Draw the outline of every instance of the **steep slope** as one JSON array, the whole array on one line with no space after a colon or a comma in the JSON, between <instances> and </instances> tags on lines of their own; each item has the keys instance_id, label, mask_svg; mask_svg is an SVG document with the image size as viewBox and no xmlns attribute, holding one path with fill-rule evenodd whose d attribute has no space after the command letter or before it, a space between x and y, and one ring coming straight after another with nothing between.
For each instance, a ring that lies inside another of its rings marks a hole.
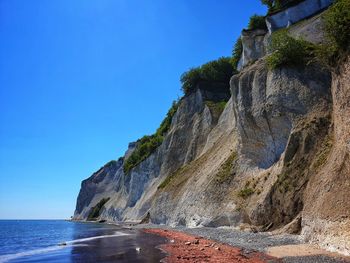
<instances>
[{"instance_id":1,"label":"steep slope","mask_svg":"<svg viewBox=\"0 0 350 263\"><path fill-rule=\"evenodd\" d=\"M306 159L308 153L312 154L319 143L327 134L328 128L331 101L330 86L330 75L316 66L312 66L298 70L292 68L270 71L266 68L264 61L260 60L231 79L232 97L218 120L214 120L200 90L183 99L173 119L171 128L164 141L158 150L128 174L124 174L121 164L111 171L107 166L87 180L94 186L89 186L84 182L85 189L95 189L95 196L81 209L86 191L82 189L79 198L75 218L86 218L89 210L104 197L111 197L101 214L101 218L112 220L141 220L149 211L151 221L157 223L196 225L235 225L244 221L259 225L269 224L273 215L276 226L290 222L303 208L301 204L295 209L289 209L302 201L300 196L291 191L294 199L279 192L281 181L278 176L301 164L300 158L293 157L301 151L301 156ZM308 176L298 176L304 179L295 182L294 188L304 187ZM239 192L249 187L251 191L250 196L242 196ZM306 168L312 160L304 160ZM293 173L304 172L299 169L293 169ZM319 128L325 132L316 134ZM102 171L105 177L98 179Z\"/></svg>"},{"instance_id":2,"label":"steep slope","mask_svg":"<svg viewBox=\"0 0 350 263\"><path fill-rule=\"evenodd\" d=\"M251 229L262 231L272 230L278 233L301 233L306 239L345 254L350 254L350 159L350 103L350 59L340 64L337 70L332 73L315 62L300 67L282 66L273 70L266 67L265 57L270 35L251 31L242 36L245 60L244 68L230 79L230 93L224 87L205 89L206 85L199 85L195 91L183 97L172 120L170 128L160 146L149 156L128 173L124 173L123 163L133 153L138 142L130 144L124 157L109 163L83 182L78 198L74 219L86 220L94 209L103 199L108 200L101 209L98 218L113 221L140 221L161 224L193 226L229 226L250 225ZM320 16L316 15L291 27L288 32L295 37L302 37L316 44L324 40ZM223 100L227 102L222 112Z\"/></svg>"},{"instance_id":3,"label":"steep slope","mask_svg":"<svg viewBox=\"0 0 350 263\"><path fill-rule=\"evenodd\" d=\"M199 89L196 92L186 97L181 101L177 111L173 118L170 130L159 148L150 156L128 174L124 174L122 165L115 166L112 171L108 166L103 167L100 171L92 175L92 177L83 182L77 203L74 219L86 219L88 214L91 209L103 197L97 193L104 193L104 197L111 197L101 214L101 218L112 220L137 220L143 218L147 213L151 206L154 194L165 178L184 165L189 163L202 153L203 149L208 148L218 140L225 134L230 133L232 126L228 124L229 120L229 113L222 114L206 105L206 102L216 103L217 96L213 96L210 92ZM218 115L227 116L223 122L222 118L218 120ZM96 193L93 198L86 198L86 196L93 196L91 189ZM132 151L135 144L131 144L128 154ZM214 130L212 129L216 126L219 126ZM221 130L220 126L225 126Z\"/></svg>"},{"instance_id":4,"label":"steep slope","mask_svg":"<svg viewBox=\"0 0 350 263\"><path fill-rule=\"evenodd\" d=\"M303 229L302 234L308 239L321 245L326 248L341 252L350 256L350 156L350 57L348 57L346 62L340 66L339 70L333 74L332 86L333 106L333 111L332 116L333 122L332 133L330 139L330 145L326 145L322 148L320 153L321 157L320 167L316 175L310 181L306 190L305 207L303 214Z\"/></svg>"}]
</instances>

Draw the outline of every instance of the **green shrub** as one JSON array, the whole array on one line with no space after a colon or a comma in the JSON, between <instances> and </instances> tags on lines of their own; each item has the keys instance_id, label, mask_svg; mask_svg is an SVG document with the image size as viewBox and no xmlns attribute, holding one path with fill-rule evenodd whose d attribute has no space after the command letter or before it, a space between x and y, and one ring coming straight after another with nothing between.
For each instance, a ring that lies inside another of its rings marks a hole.
<instances>
[{"instance_id":1,"label":"green shrub","mask_svg":"<svg viewBox=\"0 0 350 263\"><path fill-rule=\"evenodd\" d=\"M249 187L247 187L243 188L243 189L239 191L238 196L243 197L241 198L246 199L255 192L254 191L253 189Z\"/></svg>"},{"instance_id":2,"label":"green shrub","mask_svg":"<svg viewBox=\"0 0 350 263\"><path fill-rule=\"evenodd\" d=\"M118 162L116 160L112 160L108 162L105 166L105 167L109 167L114 165Z\"/></svg>"},{"instance_id":3,"label":"green shrub","mask_svg":"<svg viewBox=\"0 0 350 263\"><path fill-rule=\"evenodd\" d=\"M140 139L136 142L136 147L132 153L125 161L123 165L123 169L126 174L152 154L162 143L167 132L169 131L172 119L178 108L179 101L174 101L165 118L162 122L160 126L157 130L155 134L149 136L145 136Z\"/></svg>"},{"instance_id":4,"label":"green shrub","mask_svg":"<svg viewBox=\"0 0 350 263\"><path fill-rule=\"evenodd\" d=\"M249 26L248 24L248 29L252 30L257 29L267 29L266 23L265 21L265 17L254 14L254 15L250 17Z\"/></svg>"},{"instance_id":5,"label":"green shrub","mask_svg":"<svg viewBox=\"0 0 350 263\"><path fill-rule=\"evenodd\" d=\"M336 0L334 4L327 10L323 18L326 35L330 42L336 45L340 50L345 51L349 50L350 46L350 0Z\"/></svg>"},{"instance_id":6,"label":"green shrub","mask_svg":"<svg viewBox=\"0 0 350 263\"><path fill-rule=\"evenodd\" d=\"M217 60L211 61L199 67L190 69L190 70L182 74L180 80L182 85L182 89L185 95L189 95L196 90L199 83L203 81L214 82L228 83L230 79L234 72L234 69L230 61L230 58L226 57L222 57Z\"/></svg>"},{"instance_id":7,"label":"green shrub","mask_svg":"<svg viewBox=\"0 0 350 263\"><path fill-rule=\"evenodd\" d=\"M281 0L261 0L261 3L267 6L268 8L268 13L270 14L274 12L276 12L282 10L282 5Z\"/></svg>"},{"instance_id":8,"label":"green shrub","mask_svg":"<svg viewBox=\"0 0 350 263\"><path fill-rule=\"evenodd\" d=\"M274 69L281 66L302 66L306 64L312 57L313 45L310 43L301 39L296 39L288 35L288 31L285 29L274 32L272 35L271 43L269 49L272 54L267 57L267 63L270 69Z\"/></svg>"},{"instance_id":9,"label":"green shrub","mask_svg":"<svg viewBox=\"0 0 350 263\"><path fill-rule=\"evenodd\" d=\"M267 6L270 11L273 7L274 5L274 0L261 0L261 3Z\"/></svg>"},{"instance_id":10,"label":"green shrub","mask_svg":"<svg viewBox=\"0 0 350 263\"><path fill-rule=\"evenodd\" d=\"M349 52L350 46L350 0L337 0L323 15L324 28L326 36L326 42L315 46L314 54L317 60L322 64L327 67L332 67L336 66L341 58Z\"/></svg>"},{"instance_id":11,"label":"green shrub","mask_svg":"<svg viewBox=\"0 0 350 263\"><path fill-rule=\"evenodd\" d=\"M91 209L88 216L88 220L94 220L99 217L101 210L105 204L106 203L110 200L109 196L108 198L104 198L102 199L93 207Z\"/></svg>"},{"instance_id":12,"label":"green shrub","mask_svg":"<svg viewBox=\"0 0 350 263\"><path fill-rule=\"evenodd\" d=\"M176 112L178 108L179 101L173 101L172 104L171 108L169 109L165 118L161 123L159 128L157 129L156 134L160 135L162 136L166 134L170 128L170 127L172 120L172 119Z\"/></svg>"},{"instance_id":13,"label":"green shrub","mask_svg":"<svg viewBox=\"0 0 350 263\"><path fill-rule=\"evenodd\" d=\"M222 101L216 102L207 100L206 102L205 100L205 104L208 106L211 113L214 117L215 118L219 118L225 107L227 102L226 101Z\"/></svg>"},{"instance_id":14,"label":"green shrub","mask_svg":"<svg viewBox=\"0 0 350 263\"><path fill-rule=\"evenodd\" d=\"M197 86L197 85L202 79L200 66L196 68L192 68L188 71L183 73L180 78L180 79L182 86L182 91L183 91L185 95L189 94L195 90Z\"/></svg>"},{"instance_id":15,"label":"green shrub","mask_svg":"<svg viewBox=\"0 0 350 263\"><path fill-rule=\"evenodd\" d=\"M281 0L261 0L262 1L260 2L268 7L268 14L270 14L278 12L289 7L297 4L304 1L305 0L291 0L287 1L283 5Z\"/></svg>"},{"instance_id":16,"label":"green shrub","mask_svg":"<svg viewBox=\"0 0 350 263\"><path fill-rule=\"evenodd\" d=\"M228 181L233 178L233 169L235 165L235 162L237 158L237 154L236 152L232 152L231 154L225 162L223 163L215 177L216 177L216 181L219 183L223 183Z\"/></svg>"},{"instance_id":17,"label":"green shrub","mask_svg":"<svg viewBox=\"0 0 350 263\"><path fill-rule=\"evenodd\" d=\"M239 37L236 41L233 47L231 61L231 63L234 69L236 70L238 66L239 61L243 52L243 47L241 38Z\"/></svg>"}]
</instances>

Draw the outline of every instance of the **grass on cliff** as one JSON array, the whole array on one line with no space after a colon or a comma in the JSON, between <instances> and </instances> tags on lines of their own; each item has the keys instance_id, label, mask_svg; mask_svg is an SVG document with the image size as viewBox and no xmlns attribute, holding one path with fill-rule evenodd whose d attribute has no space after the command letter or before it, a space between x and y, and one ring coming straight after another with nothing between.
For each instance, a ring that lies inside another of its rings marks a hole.
<instances>
[{"instance_id":1,"label":"grass on cliff","mask_svg":"<svg viewBox=\"0 0 350 263\"><path fill-rule=\"evenodd\" d=\"M216 177L216 181L220 184L229 181L233 176L232 172L235 165L235 161L237 158L237 154L236 152L232 152L230 156L228 158L223 164L220 168L218 172L215 177Z\"/></svg>"},{"instance_id":2,"label":"grass on cliff","mask_svg":"<svg viewBox=\"0 0 350 263\"><path fill-rule=\"evenodd\" d=\"M254 193L255 191L251 188L247 186L246 185L243 189L238 192L238 196L244 199L246 199Z\"/></svg>"},{"instance_id":3,"label":"grass on cliff","mask_svg":"<svg viewBox=\"0 0 350 263\"><path fill-rule=\"evenodd\" d=\"M234 73L235 69L232 65L229 57L221 57L221 58L209 62L199 67L193 68L182 74L180 79L182 86L181 88L185 95L188 95L196 91L197 87L200 82L215 82L226 83L228 84L231 77Z\"/></svg>"},{"instance_id":4,"label":"grass on cliff","mask_svg":"<svg viewBox=\"0 0 350 263\"><path fill-rule=\"evenodd\" d=\"M333 138L331 135L327 135L323 142L323 143L319 152L316 154L315 159L315 160L312 166L313 170L318 171L326 162L331 151L333 144Z\"/></svg>"},{"instance_id":5,"label":"grass on cliff","mask_svg":"<svg viewBox=\"0 0 350 263\"><path fill-rule=\"evenodd\" d=\"M105 167L109 167L113 166L117 164L117 161L116 160L112 160L108 162L105 166Z\"/></svg>"},{"instance_id":6,"label":"grass on cliff","mask_svg":"<svg viewBox=\"0 0 350 263\"><path fill-rule=\"evenodd\" d=\"M166 190L176 189L174 190L177 191L181 188L181 185L185 183L189 178L191 175L195 174L198 169L200 169L208 162L209 158L208 152L196 159L186 164L179 168L171 174L167 176L164 180L158 187L159 191L166 188Z\"/></svg>"},{"instance_id":7,"label":"grass on cliff","mask_svg":"<svg viewBox=\"0 0 350 263\"><path fill-rule=\"evenodd\" d=\"M227 103L226 101L222 101L216 102L208 100L206 100L205 103L206 107L207 105L214 119L218 119L222 113L225 108L225 107Z\"/></svg>"},{"instance_id":8,"label":"grass on cliff","mask_svg":"<svg viewBox=\"0 0 350 263\"><path fill-rule=\"evenodd\" d=\"M313 44L302 39L296 39L289 35L287 29L280 30L273 33L269 49L272 54L267 57L267 64L270 69L274 69L283 66L303 66L311 62L316 61L327 67L335 67L342 58L346 57L350 50L350 0L336 0L332 6L324 13L322 17L324 26L325 35L325 39L324 43L318 44Z\"/></svg>"},{"instance_id":9,"label":"grass on cliff","mask_svg":"<svg viewBox=\"0 0 350 263\"><path fill-rule=\"evenodd\" d=\"M300 39L296 39L289 35L287 29L283 29L273 33L272 36L270 45L268 50L272 53L267 58L267 64L270 69L274 69L283 66L304 66L307 62L311 60L312 56L312 51L313 45L305 40Z\"/></svg>"},{"instance_id":10,"label":"grass on cliff","mask_svg":"<svg viewBox=\"0 0 350 263\"><path fill-rule=\"evenodd\" d=\"M148 157L161 145L163 141L165 136L169 130L171 125L172 119L176 112L180 101L174 101L165 118L160 125L155 134L149 136L145 136L140 139L136 142L136 147L132 153L125 161L123 165L123 171L127 174L135 167L143 161Z\"/></svg>"},{"instance_id":11,"label":"grass on cliff","mask_svg":"<svg viewBox=\"0 0 350 263\"><path fill-rule=\"evenodd\" d=\"M95 220L99 217L101 210L105 204L106 203L110 200L109 196L108 198L104 198L99 201L94 207L92 207L90 211L87 219L90 220Z\"/></svg>"},{"instance_id":12,"label":"grass on cliff","mask_svg":"<svg viewBox=\"0 0 350 263\"><path fill-rule=\"evenodd\" d=\"M337 66L342 58L346 57L350 50L350 0L336 0L332 6L324 13L322 17L324 25L325 34L326 34L326 42L316 46L315 47L314 53L319 62L326 66L331 67Z\"/></svg>"},{"instance_id":13,"label":"grass on cliff","mask_svg":"<svg viewBox=\"0 0 350 263\"><path fill-rule=\"evenodd\" d=\"M178 176L182 174L187 170L188 166L189 165L185 165L183 166L178 169L173 173L165 178L165 179L158 187L158 189L163 189L167 187L170 183L174 179Z\"/></svg>"}]
</instances>

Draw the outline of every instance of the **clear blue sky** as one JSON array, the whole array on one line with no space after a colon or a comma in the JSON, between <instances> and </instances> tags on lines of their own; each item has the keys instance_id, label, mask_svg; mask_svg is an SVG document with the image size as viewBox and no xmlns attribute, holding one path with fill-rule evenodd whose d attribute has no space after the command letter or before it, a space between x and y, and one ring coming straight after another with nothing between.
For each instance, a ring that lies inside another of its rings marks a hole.
<instances>
[{"instance_id":1,"label":"clear blue sky","mask_svg":"<svg viewBox=\"0 0 350 263\"><path fill-rule=\"evenodd\" d=\"M165 115L172 101L181 95L179 77L185 70L221 56L230 56L233 43L253 13L265 14L266 10L258 0L243 1L231 0L71 0L0 0L0 218L67 218L73 214L81 182L108 161L123 155L128 143L144 135L153 133Z\"/></svg>"}]
</instances>

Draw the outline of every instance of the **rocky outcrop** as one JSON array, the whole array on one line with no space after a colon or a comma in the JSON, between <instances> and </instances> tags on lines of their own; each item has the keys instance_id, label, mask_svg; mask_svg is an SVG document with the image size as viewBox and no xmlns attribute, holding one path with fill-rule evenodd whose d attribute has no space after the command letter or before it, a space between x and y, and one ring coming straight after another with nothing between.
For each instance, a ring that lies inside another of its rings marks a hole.
<instances>
[{"instance_id":1,"label":"rocky outcrop","mask_svg":"<svg viewBox=\"0 0 350 263\"><path fill-rule=\"evenodd\" d=\"M90 209L104 197L111 197L101 214L101 218L109 220L140 220L148 214L153 223L178 224L190 226L207 225L211 226L224 225L236 225L242 222L249 222L259 225L268 223L270 214L278 205L265 201L273 194L279 168L293 159L297 148L307 151L306 147L299 147L300 141L298 122L307 122L312 116L318 120L326 115L330 101L330 79L327 73L314 66L299 70L290 68L268 72L264 61L260 60L231 79L232 96L218 120L214 121L210 108L206 104L201 90L183 99L173 119L171 128L162 145L148 158L128 174L124 174L122 165L116 166L112 172L105 167L101 170L103 174L98 181L93 182L98 172L88 180L91 185L84 183L79 198L75 218L84 218ZM245 199L240 197L240 192L248 180L258 180L268 169L277 176L256 184L252 195ZM292 220L295 212L287 218L276 219L276 225L286 223ZM95 193L92 198L85 198L86 192ZM242 204L248 204L248 209L240 210ZM264 189L264 193L257 194L259 188Z\"/></svg>"},{"instance_id":2,"label":"rocky outcrop","mask_svg":"<svg viewBox=\"0 0 350 263\"><path fill-rule=\"evenodd\" d=\"M275 14L271 15L266 18L266 22L270 33L271 33L281 28L289 27L294 24L302 20L310 17L320 12L325 9L332 4L333 0L305 0L294 6L285 9Z\"/></svg>"},{"instance_id":3,"label":"rocky outcrop","mask_svg":"<svg viewBox=\"0 0 350 263\"><path fill-rule=\"evenodd\" d=\"M309 67L299 70L291 68L280 69L269 72L266 68L263 61L259 62L245 70L231 79L231 88L238 133L239 137L239 142L238 151L242 157L240 162L243 167L255 167L267 169L279 160L282 154L286 150L286 146L293 129L296 125L296 120L320 107L326 108L330 100L330 75L318 67Z\"/></svg>"},{"instance_id":4,"label":"rocky outcrop","mask_svg":"<svg viewBox=\"0 0 350 263\"><path fill-rule=\"evenodd\" d=\"M254 30L243 30L241 36L242 46L243 48L242 55L237 67L238 70L241 70L246 66L265 56L266 53L267 41L266 35L267 31L262 29L258 29Z\"/></svg>"},{"instance_id":5,"label":"rocky outcrop","mask_svg":"<svg viewBox=\"0 0 350 263\"><path fill-rule=\"evenodd\" d=\"M87 180L83 182L77 203L77 208L75 212L74 218L79 219L85 218L88 212L102 197L97 193L101 193L112 198L105 204L105 208L101 214L101 218L118 221L123 220L139 220L143 218L151 208L154 197L159 185L164 181L167 176L172 174L179 168L191 162L195 159L202 153L204 148L211 148L206 145L214 145L216 140L218 140L225 134L229 133L233 128L229 119L230 114L225 110L218 121L214 118L210 108L206 105L206 101L212 99L216 100L217 96L211 98L211 92L207 90L199 90L181 100L179 107L173 118L170 130L166 136L161 146L150 156L128 174L124 174L122 165L117 166L111 171L105 167L100 170ZM102 173L98 181L94 179ZM223 121L224 116L226 116L225 121ZM130 145L133 149L134 144ZM127 152L128 155L132 149ZM232 107L225 107L229 109Z\"/></svg>"}]
</instances>

